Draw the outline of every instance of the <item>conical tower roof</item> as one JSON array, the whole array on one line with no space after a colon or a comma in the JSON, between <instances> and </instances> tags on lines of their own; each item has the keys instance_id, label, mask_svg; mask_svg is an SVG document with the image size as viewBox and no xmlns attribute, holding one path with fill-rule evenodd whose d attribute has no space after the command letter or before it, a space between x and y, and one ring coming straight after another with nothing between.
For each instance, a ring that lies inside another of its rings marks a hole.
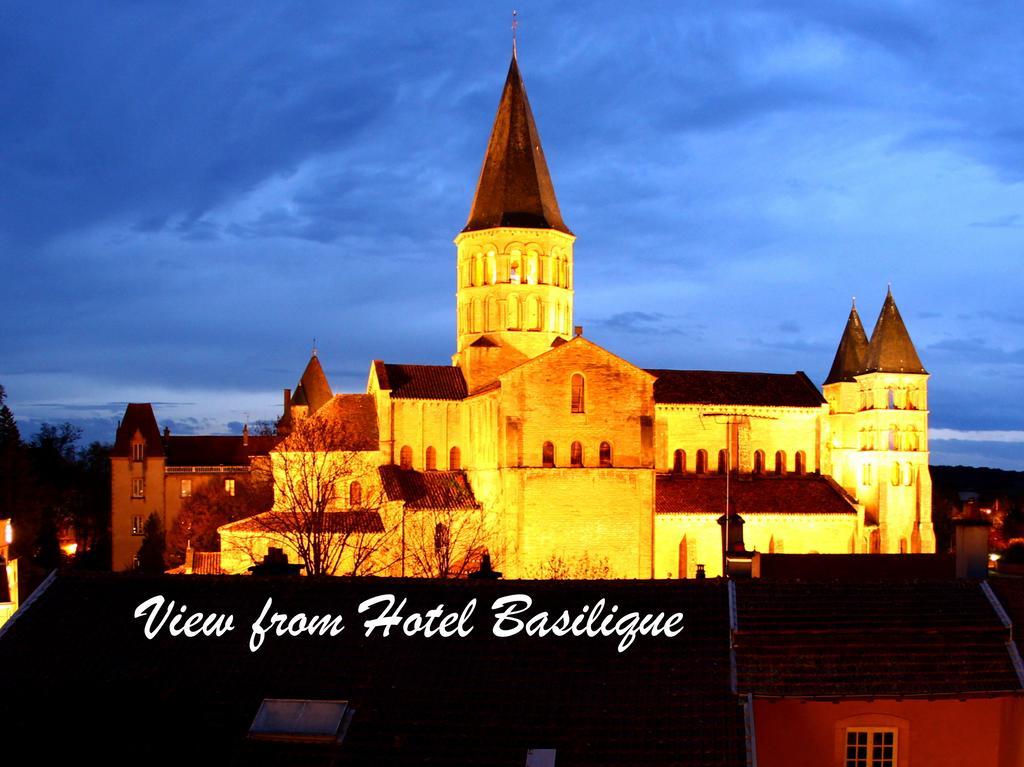
<instances>
[{"instance_id":1,"label":"conical tower roof","mask_svg":"<svg viewBox=\"0 0 1024 767\"><path fill-rule=\"evenodd\" d=\"M463 232L506 226L557 230L571 234L561 216L538 133L519 70L516 57L513 53L468 220Z\"/></svg>"},{"instance_id":2,"label":"conical tower roof","mask_svg":"<svg viewBox=\"0 0 1024 767\"><path fill-rule=\"evenodd\" d=\"M867 336L856 308L855 303L852 307L830 371L824 385L840 382L849 382L854 380L854 376L863 370L867 356L869 344Z\"/></svg>"},{"instance_id":3,"label":"conical tower roof","mask_svg":"<svg viewBox=\"0 0 1024 767\"><path fill-rule=\"evenodd\" d=\"M292 400L293 404L307 405L310 413L316 412L321 407L333 398L333 393L315 351L311 357L301 377Z\"/></svg>"},{"instance_id":4,"label":"conical tower roof","mask_svg":"<svg viewBox=\"0 0 1024 767\"><path fill-rule=\"evenodd\" d=\"M896 305L890 288L871 336L863 372L877 372L926 374L912 341Z\"/></svg>"}]
</instances>

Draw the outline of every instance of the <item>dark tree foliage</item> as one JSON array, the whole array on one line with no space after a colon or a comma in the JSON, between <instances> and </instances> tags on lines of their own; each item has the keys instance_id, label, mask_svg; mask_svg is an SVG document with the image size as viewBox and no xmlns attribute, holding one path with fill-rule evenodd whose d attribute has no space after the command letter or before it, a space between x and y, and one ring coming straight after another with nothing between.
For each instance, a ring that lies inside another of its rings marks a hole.
<instances>
[{"instance_id":1,"label":"dark tree foliage","mask_svg":"<svg viewBox=\"0 0 1024 767\"><path fill-rule=\"evenodd\" d=\"M159 574L164 572L166 568L164 555L166 544L164 527L158 515L154 513L147 518L143 530L143 536L137 557L139 571L148 574Z\"/></svg>"},{"instance_id":2,"label":"dark tree foliage","mask_svg":"<svg viewBox=\"0 0 1024 767\"><path fill-rule=\"evenodd\" d=\"M190 545L194 551L219 551L219 539L217 528L227 523L255 515L269 510L273 502L273 487L267 482L251 477L249 480L237 480L233 497L226 491L222 482L214 480L199 487L182 505L178 517L168 533L168 558L171 564L179 564L184 561L186 547Z\"/></svg>"}]
</instances>

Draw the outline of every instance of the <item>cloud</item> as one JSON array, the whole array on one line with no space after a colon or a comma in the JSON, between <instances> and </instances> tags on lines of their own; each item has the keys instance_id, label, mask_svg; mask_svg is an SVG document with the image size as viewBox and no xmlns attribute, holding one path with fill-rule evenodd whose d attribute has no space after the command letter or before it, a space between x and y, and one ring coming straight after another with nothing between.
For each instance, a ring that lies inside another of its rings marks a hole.
<instances>
[{"instance_id":1,"label":"cloud","mask_svg":"<svg viewBox=\"0 0 1024 767\"><path fill-rule=\"evenodd\" d=\"M966 430L946 428L931 428L929 432L929 440L934 441L953 441L999 443L1024 443L1024 430Z\"/></svg>"}]
</instances>

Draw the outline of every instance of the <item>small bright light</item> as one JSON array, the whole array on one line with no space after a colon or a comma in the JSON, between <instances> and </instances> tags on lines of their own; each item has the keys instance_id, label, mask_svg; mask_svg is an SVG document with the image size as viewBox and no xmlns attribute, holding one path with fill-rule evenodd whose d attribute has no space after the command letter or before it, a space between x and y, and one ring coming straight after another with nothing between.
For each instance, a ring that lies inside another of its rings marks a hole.
<instances>
[{"instance_id":1,"label":"small bright light","mask_svg":"<svg viewBox=\"0 0 1024 767\"><path fill-rule=\"evenodd\" d=\"M12 523L8 520L5 524L5 531L4 535L5 539L5 543L9 545L13 543L13 527Z\"/></svg>"},{"instance_id":2,"label":"small bright light","mask_svg":"<svg viewBox=\"0 0 1024 767\"><path fill-rule=\"evenodd\" d=\"M64 552L69 556L73 556L77 553L78 543L69 543L61 547Z\"/></svg>"},{"instance_id":3,"label":"small bright light","mask_svg":"<svg viewBox=\"0 0 1024 767\"><path fill-rule=\"evenodd\" d=\"M1000 559L1001 555L997 553L990 553L989 558L991 562L996 562Z\"/></svg>"}]
</instances>

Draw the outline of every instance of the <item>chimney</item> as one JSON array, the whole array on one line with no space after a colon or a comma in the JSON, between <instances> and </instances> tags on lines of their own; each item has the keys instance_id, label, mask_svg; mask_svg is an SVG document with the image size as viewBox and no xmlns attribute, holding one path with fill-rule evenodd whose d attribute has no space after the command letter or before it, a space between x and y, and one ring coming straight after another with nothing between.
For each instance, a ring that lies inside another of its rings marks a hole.
<instances>
[{"instance_id":1,"label":"chimney","mask_svg":"<svg viewBox=\"0 0 1024 767\"><path fill-rule=\"evenodd\" d=\"M971 500L966 503L963 514L953 520L956 561L956 578L973 579L985 579L988 573L989 553L988 545L990 531L992 524L991 520L978 511L975 501Z\"/></svg>"},{"instance_id":2,"label":"chimney","mask_svg":"<svg viewBox=\"0 0 1024 767\"><path fill-rule=\"evenodd\" d=\"M249 442L249 429L247 424L244 424L242 432L242 442L243 446L248 446Z\"/></svg>"},{"instance_id":3,"label":"chimney","mask_svg":"<svg viewBox=\"0 0 1024 767\"><path fill-rule=\"evenodd\" d=\"M479 570L468 574L468 579L489 580L495 580L501 578L502 573L493 569L489 552L485 552L482 556Z\"/></svg>"},{"instance_id":4,"label":"chimney","mask_svg":"<svg viewBox=\"0 0 1024 767\"><path fill-rule=\"evenodd\" d=\"M286 416L289 412L291 404L291 389L286 387L283 391L283 397L284 413Z\"/></svg>"},{"instance_id":5,"label":"chimney","mask_svg":"<svg viewBox=\"0 0 1024 767\"><path fill-rule=\"evenodd\" d=\"M184 562L185 574L193 574L194 556L194 551L189 542L186 549Z\"/></svg>"},{"instance_id":6,"label":"chimney","mask_svg":"<svg viewBox=\"0 0 1024 767\"><path fill-rule=\"evenodd\" d=\"M253 575L274 576L283 576L298 575L305 566L301 564L289 564L287 554L279 547L269 547L263 562L248 568Z\"/></svg>"},{"instance_id":7,"label":"chimney","mask_svg":"<svg viewBox=\"0 0 1024 767\"><path fill-rule=\"evenodd\" d=\"M170 437L171 435L171 431L169 427L170 426L165 426L163 433L163 436L165 439Z\"/></svg>"},{"instance_id":8,"label":"chimney","mask_svg":"<svg viewBox=\"0 0 1024 767\"><path fill-rule=\"evenodd\" d=\"M574 337L583 337L583 325L578 325L574 327Z\"/></svg>"},{"instance_id":9,"label":"chimney","mask_svg":"<svg viewBox=\"0 0 1024 767\"><path fill-rule=\"evenodd\" d=\"M728 516L723 515L716 520L722 529L723 571L727 577L751 577L753 556L751 552L746 551L743 536L743 527L745 523L741 516L733 509Z\"/></svg>"}]
</instances>

